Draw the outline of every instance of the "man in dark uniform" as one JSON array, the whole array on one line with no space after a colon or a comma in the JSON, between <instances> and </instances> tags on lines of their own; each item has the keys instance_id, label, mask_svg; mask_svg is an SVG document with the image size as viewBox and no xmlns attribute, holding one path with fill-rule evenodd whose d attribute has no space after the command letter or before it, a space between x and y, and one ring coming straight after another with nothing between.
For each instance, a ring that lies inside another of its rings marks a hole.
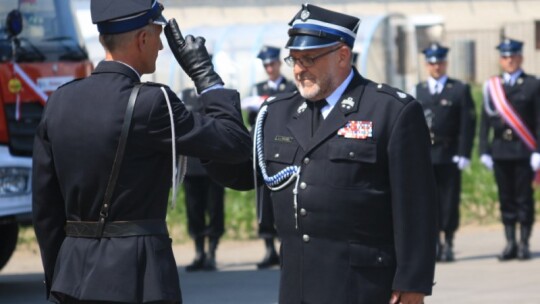
<instances>
[{"instance_id":1,"label":"man in dark uniform","mask_svg":"<svg viewBox=\"0 0 540 304\"><path fill-rule=\"evenodd\" d=\"M220 185L210 178L208 174L198 158L194 157L188 157L186 174L184 180L185 200L189 234L194 241L196 254L192 263L185 268L187 272L203 270L216 270L216 252L220 239L224 232L224 187ZM204 109L203 104L198 100L199 96L194 88L182 90L182 100L189 111L195 113L204 114ZM205 253L205 238L208 238L208 251ZM205 216L208 215L208 222Z\"/></svg>"},{"instance_id":2,"label":"man in dark uniform","mask_svg":"<svg viewBox=\"0 0 540 304\"><path fill-rule=\"evenodd\" d=\"M181 303L178 273L165 221L168 200L174 163L178 154L233 163L249 160L251 141L242 121L237 91L222 89L222 79L215 73L201 37L188 36L184 40L173 18L165 28L169 44L179 63L194 82L209 115L191 114L170 88L157 84L140 85L140 75L154 72L157 55L163 47L160 37L165 20L161 14L163 7L153 0L91 0L92 21L97 25L106 54L105 60L99 63L91 76L64 85L50 96L35 138L33 161L33 221L42 256L48 300L62 303L115 302L140 303Z\"/></svg>"},{"instance_id":3,"label":"man in dark uniform","mask_svg":"<svg viewBox=\"0 0 540 304\"><path fill-rule=\"evenodd\" d=\"M537 141L540 135L540 81L533 76L525 73L521 67L523 61L522 50L523 42L511 39L504 39L497 47L500 53L500 65L503 71L502 75L493 77L488 80L484 88L484 105L481 118L480 139L480 147L481 161L489 170L493 169L497 185L501 212L507 243L499 257L501 261L516 259L525 260L530 259L529 241L534 221L534 204L532 183L535 171L540 168L540 156L538 149ZM520 229L520 241L516 242L516 226L519 222Z\"/></svg>"},{"instance_id":4,"label":"man in dark uniform","mask_svg":"<svg viewBox=\"0 0 540 304\"><path fill-rule=\"evenodd\" d=\"M292 92L296 90L296 85L292 82L287 80L281 73L281 68L280 49L275 47L267 46L263 46L257 56L261 60L269 80L257 83L253 88L252 96L258 96L263 100L278 93L285 92ZM274 226L274 219L272 205L267 192L263 192L258 189L257 202L257 212L259 220L259 237L264 238L265 248L265 254L263 258L257 265L257 269L265 269L279 264L279 258L274 244L277 233ZM253 107L248 109L248 122L253 130L259 107Z\"/></svg>"},{"instance_id":5,"label":"man in dark uniform","mask_svg":"<svg viewBox=\"0 0 540 304\"><path fill-rule=\"evenodd\" d=\"M410 96L386 85L374 83L362 77L352 65L352 51L360 19L305 3L290 23L287 64L292 65L298 91L270 97L261 108L255 128L256 162L260 174L258 180L266 184L273 204L276 228L281 241L281 257L280 304L318 303L422 303L425 295L431 294L434 274L437 225L437 202L433 170L430 159L430 140L421 105ZM226 185L238 189L248 189L253 186L251 163L247 162L241 167L210 162L206 165L210 174Z\"/></svg>"},{"instance_id":6,"label":"man in dark uniform","mask_svg":"<svg viewBox=\"0 0 540 304\"><path fill-rule=\"evenodd\" d=\"M442 261L454 261L453 244L454 235L459 225L459 207L461 187L461 171L469 166L475 130L476 115L469 85L447 76L447 54L450 48L444 47L437 43L433 43L423 50L426 60L426 66L429 76L427 80L416 85L416 98L422 105L427 123L430 131L432 145L431 152L431 159L434 166L434 171L437 184L439 203L439 230L440 234L438 243L437 260Z\"/></svg>"}]
</instances>

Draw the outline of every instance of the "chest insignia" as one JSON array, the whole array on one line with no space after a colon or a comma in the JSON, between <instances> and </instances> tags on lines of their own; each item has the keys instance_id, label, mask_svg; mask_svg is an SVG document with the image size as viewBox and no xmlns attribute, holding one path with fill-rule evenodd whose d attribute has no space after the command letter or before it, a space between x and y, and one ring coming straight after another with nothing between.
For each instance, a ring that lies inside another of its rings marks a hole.
<instances>
[{"instance_id":1,"label":"chest insignia","mask_svg":"<svg viewBox=\"0 0 540 304\"><path fill-rule=\"evenodd\" d=\"M355 103L355 102L352 97L348 97L348 98L341 101L341 107L347 110L353 109L351 108L354 107Z\"/></svg>"},{"instance_id":2,"label":"chest insignia","mask_svg":"<svg viewBox=\"0 0 540 304\"><path fill-rule=\"evenodd\" d=\"M304 102L298 107L297 112L299 114L303 113L306 109L307 108L307 104L308 103Z\"/></svg>"},{"instance_id":3,"label":"chest insignia","mask_svg":"<svg viewBox=\"0 0 540 304\"><path fill-rule=\"evenodd\" d=\"M360 139L364 139L373 137L373 129L372 131L373 121L349 121L344 127L338 130L337 135L345 138Z\"/></svg>"},{"instance_id":4,"label":"chest insignia","mask_svg":"<svg viewBox=\"0 0 540 304\"><path fill-rule=\"evenodd\" d=\"M293 141L293 137L286 136L276 135L274 139L274 141L284 143L292 143Z\"/></svg>"},{"instance_id":5,"label":"chest insignia","mask_svg":"<svg viewBox=\"0 0 540 304\"><path fill-rule=\"evenodd\" d=\"M453 104L452 101L446 99L442 99L440 102L440 105L443 106L451 106Z\"/></svg>"}]
</instances>

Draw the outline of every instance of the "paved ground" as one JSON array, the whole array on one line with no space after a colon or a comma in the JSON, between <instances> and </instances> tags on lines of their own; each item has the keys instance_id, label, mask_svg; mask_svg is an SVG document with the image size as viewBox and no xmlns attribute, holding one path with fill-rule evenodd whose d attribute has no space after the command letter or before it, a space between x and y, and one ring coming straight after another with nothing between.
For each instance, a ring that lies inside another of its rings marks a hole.
<instances>
[{"instance_id":1,"label":"paved ground","mask_svg":"<svg viewBox=\"0 0 540 304\"><path fill-rule=\"evenodd\" d=\"M540 226L535 229L531 243L533 259L527 262L516 261L501 263L496 260L496 256L504 245L502 226L496 225L487 227L465 227L459 231L455 244L457 261L450 264L437 264L436 275L436 283L433 296L426 299L426 303L435 304L466 303L515 304L540 304L540 293L537 292L540 284ZM219 272L184 273L183 266L190 262L193 257L193 249L191 244L176 245L174 249L179 269L185 304L211 304L215 303L246 304L270 304L277 303L277 290L279 282L279 271L275 269L260 271L255 270L255 263L263 256L263 245L261 240L240 242L230 241L223 242L218 251L218 260ZM18 249L10 262L0 274L0 304L33 303L44 303L41 282L41 266L38 253L33 247L28 246Z\"/></svg>"}]
</instances>

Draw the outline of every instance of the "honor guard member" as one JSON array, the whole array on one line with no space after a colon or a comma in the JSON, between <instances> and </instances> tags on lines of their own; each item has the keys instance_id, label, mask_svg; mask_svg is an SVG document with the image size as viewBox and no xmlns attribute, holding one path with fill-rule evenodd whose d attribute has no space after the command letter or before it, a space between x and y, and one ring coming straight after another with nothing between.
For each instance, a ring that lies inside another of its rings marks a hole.
<instances>
[{"instance_id":1,"label":"honor guard member","mask_svg":"<svg viewBox=\"0 0 540 304\"><path fill-rule=\"evenodd\" d=\"M421 103L429 130L432 144L431 155L439 197L439 238L437 254L437 261L454 261L453 244L454 235L459 225L459 207L461 187L461 171L469 166L475 130L475 124L476 116L470 86L447 76L447 54L450 49L437 43L433 43L423 50L426 62L426 66L429 76L427 80L416 85L416 98Z\"/></svg>"},{"instance_id":2,"label":"honor guard member","mask_svg":"<svg viewBox=\"0 0 540 304\"><path fill-rule=\"evenodd\" d=\"M186 174L183 183L184 187L187 218L188 232L190 236L194 241L195 247L195 257L191 264L187 265L184 269L188 272L203 270L207 270L211 271L216 270L216 252L220 239L224 232L224 196L225 192L224 187L220 185L210 178L208 174L198 158L194 157L187 157L187 161ZM194 88L182 90L182 99L187 109L193 113L204 114L204 109L203 105L199 100L199 96ZM208 239L208 249L205 253L205 239Z\"/></svg>"},{"instance_id":3,"label":"honor guard member","mask_svg":"<svg viewBox=\"0 0 540 304\"><path fill-rule=\"evenodd\" d=\"M269 80L257 83L253 89L253 95L261 97L265 99L278 93L291 92L295 91L296 87L294 83L286 79L281 73L280 49L275 47L267 46L263 46L257 56L261 60ZM274 219L271 201L268 196L268 192L259 191L257 197L257 213L265 216L259 216L259 237L264 239L265 247L265 254L263 258L257 265L257 269L265 269L279 264L279 257L274 244L277 234L274 225ZM248 110L248 121L253 130L259 108L252 108Z\"/></svg>"},{"instance_id":4,"label":"honor guard member","mask_svg":"<svg viewBox=\"0 0 540 304\"><path fill-rule=\"evenodd\" d=\"M504 74L491 77L484 86L484 102L481 120L480 137L480 147L481 161L488 169L493 170L498 189L500 207L507 243L498 259L504 261L517 258L521 260L530 259L529 241L534 221L534 204L532 183L534 176L534 172L540 168L540 156L537 142L540 135L540 81L535 77L524 72L521 67L523 61L522 50L523 42L506 38L496 47L500 53L499 62ZM516 227L519 223L520 233L519 243L516 240Z\"/></svg>"},{"instance_id":5,"label":"honor guard member","mask_svg":"<svg viewBox=\"0 0 540 304\"><path fill-rule=\"evenodd\" d=\"M257 56L261 61L268 77L268 80L256 83L252 91L252 95L263 97L265 99L270 96L276 95L277 93L292 92L296 90L296 87L294 83L286 79L281 73L281 69L280 48L269 46L263 46ZM248 121L250 126L254 126L258 110L259 109L250 109L248 112Z\"/></svg>"},{"instance_id":6,"label":"honor guard member","mask_svg":"<svg viewBox=\"0 0 540 304\"><path fill-rule=\"evenodd\" d=\"M177 180L173 181L177 155L181 154L229 163L249 160L251 141L240 114L238 91L222 89L222 80L214 71L202 38L189 36L184 39L174 19L167 22L162 15L163 5L153 0L91 0L92 21L97 25L106 55L89 77L71 82L59 88L49 98L36 134L33 153L33 221L44 267L47 299L59 303L119 302L132 303L178 303L182 302L177 268L165 221L170 188L173 184L173 200ZM165 23L166 36L177 60L202 94L199 101L205 104L208 115L192 114L168 87L152 83L141 84L140 75L154 72L157 54L163 47L159 36Z\"/></svg>"},{"instance_id":7,"label":"honor guard member","mask_svg":"<svg viewBox=\"0 0 540 304\"><path fill-rule=\"evenodd\" d=\"M377 84L361 76L352 65L352 50L360 22L358 18L305 3L290 23L289 39L286 45L290 52L285 60L293 69L298 91L269 98L262 106L257 119L255 131L255 161L259 174L257 180L264 183L273 203L276 228L281 241L281 270L279 304L309 303L313 304L340 303L370 304L375 303L422 303L425 295L431 295L434 275L437 225L437 201L434 175L430 157L430 137L421 105L407 94L383 84ZM207 166L210 174L229 186L239 189L253 188L252 163L245 163L243 167L209 162Z\"/></svg>"}]
</instances>

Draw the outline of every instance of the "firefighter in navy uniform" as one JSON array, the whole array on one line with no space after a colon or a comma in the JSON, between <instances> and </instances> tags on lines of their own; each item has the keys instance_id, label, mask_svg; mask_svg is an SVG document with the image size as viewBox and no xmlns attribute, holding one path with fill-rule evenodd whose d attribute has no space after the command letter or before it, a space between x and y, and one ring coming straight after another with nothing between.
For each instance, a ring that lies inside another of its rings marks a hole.
<instances>
[{"instance_id":1,"label":"firefighter in navy uniform","mask_svg":"<svg viewBox=\"0 0 540 304\"><path fill-rule=\"evenodd\" d=\"M534 176L534 172L540 168L540 158L537 142L540 137L540 81L535 77L524 72L521 67L523 60L522 52L523 42L511 39L504 39L497 47L500 53L499 62L504 74L489 79L484 87L484 103L481 120L480 137L480 147L481 161L488 169L493 170L497 185L501 212L507 243L499 257L501 261L515 259L526 260L530 259L529 241L534 221L534 204L532 183ZM520 235L519 243L516 239L516 227L519 223Z\"/></svg>"},{"instance_id":2,"label":"firefighter in navy uniform","mask_svg":"<svg viewBox=\"0 0 540 304\"><path fill-rule=\"evenodd\" d=\"M275 47L267 46L263 46L257 56L261 60L269 80L257 83L253 88L253 95L265 98L272 96L278 93L288 92L292 92L296 90L294 83L287 80L281 73L281 68L280 49ZM257 265L257 269L265 269L279 264L279 256L275 248L275 239L277 235L274 225L274 219L271 201L267 192L258 190L257 201L257 213L265 216L260 217L258 234L260 238L264 239L265 247L265 254L263 258ZM258 110L258 108L248 110L248 121L253 130Z\"/></svg>"},{"instance_id":3,"label":"firefighter in navy uniform","mask_svg":"<svg viewBox=\"0 0 540 304\"><path fill-rule=\"evenodd\" d=\"M242 120L237 91L223 89L221 78L215 73L202 38L188 35L184 40L174 19L167 22L162 15L163 6L154 0L91 0L92 21L97 25L106 56L89 77L68 83L54 92L49 98L36 134L33 153L33 221L44 267L47 299L59 303L182 303L177 267L165 221L169 194L173 176L173 164L179 154L231 163L249 160L251 140ZM186 110L179 98L167 87L156 84L140 84L140 75L154 72L157 55L163 46L159 37L166 23L165 34L176 59L193 81L209 115L195 115Z\"/></svg>"},{"instance_id":4,"label":"firefighter in navy uniform","mask_svg":"<svg viewBox=\"0 0 540 304\"><path fill-rule=\"evenodd\" d=\"M437 43L433 43L422 51L426 59L426 66L429 76L427 81L417 84L415 90L416 98L422 105L430 133L432 144L431 155L439 196L439 230L440 234L437 249L437 261L454 261L453 244L454 235L459 225L459 207L461 187L461 171L469 166L475 130L476 113L469 85L447 76L447 54L449 49Z\"/></svg>"},{"instance_id":5,"label":"firefighter in navy uniform","mask_svg":"<svg viewBox=\"0 0 540 304\"><path fill-rule=\"evenodd\" d=\"M352 51L360 19L305 3L292 20L286 47L291 51L285 61L293 67L298 92L280 94L269 98L260 109L255 129L256 163L259 174L257 180L265 183L273 204L276 228L281 241L281 270L279 304L362 303L421 303L432 290L434 272L437 228L437 202L435 181L430 156L430 137L421 105L410 96L386 85L374 83L362 77L352 65ZM238 189L249 189L254 186L252 163L234 166L209 161L206 166L212 176L228 186Z\"/></svg>"},{"instance_id":6,"label":"firefighter in navy uniform","mask_svg":"<svg viewBox=\"0 0 540 304\"><path fill-rule=\"evenodd\" d=\"M220 239L224 232L224 198L225 188L211 179L198 158L194 157L188 157L186 174L183 182L185 194L185 200L187 216L188 232L190 236L194 241L196 254L193 262L185 267L186 272L204 270L216 271L216 252ZM199 96L194 88L182 90L181 98L188 110L195 113L204 114L204 109L203 104L198 100ZM208 238L208 249L205 253L205 242Z\"/></svg>"}]
</instances>

